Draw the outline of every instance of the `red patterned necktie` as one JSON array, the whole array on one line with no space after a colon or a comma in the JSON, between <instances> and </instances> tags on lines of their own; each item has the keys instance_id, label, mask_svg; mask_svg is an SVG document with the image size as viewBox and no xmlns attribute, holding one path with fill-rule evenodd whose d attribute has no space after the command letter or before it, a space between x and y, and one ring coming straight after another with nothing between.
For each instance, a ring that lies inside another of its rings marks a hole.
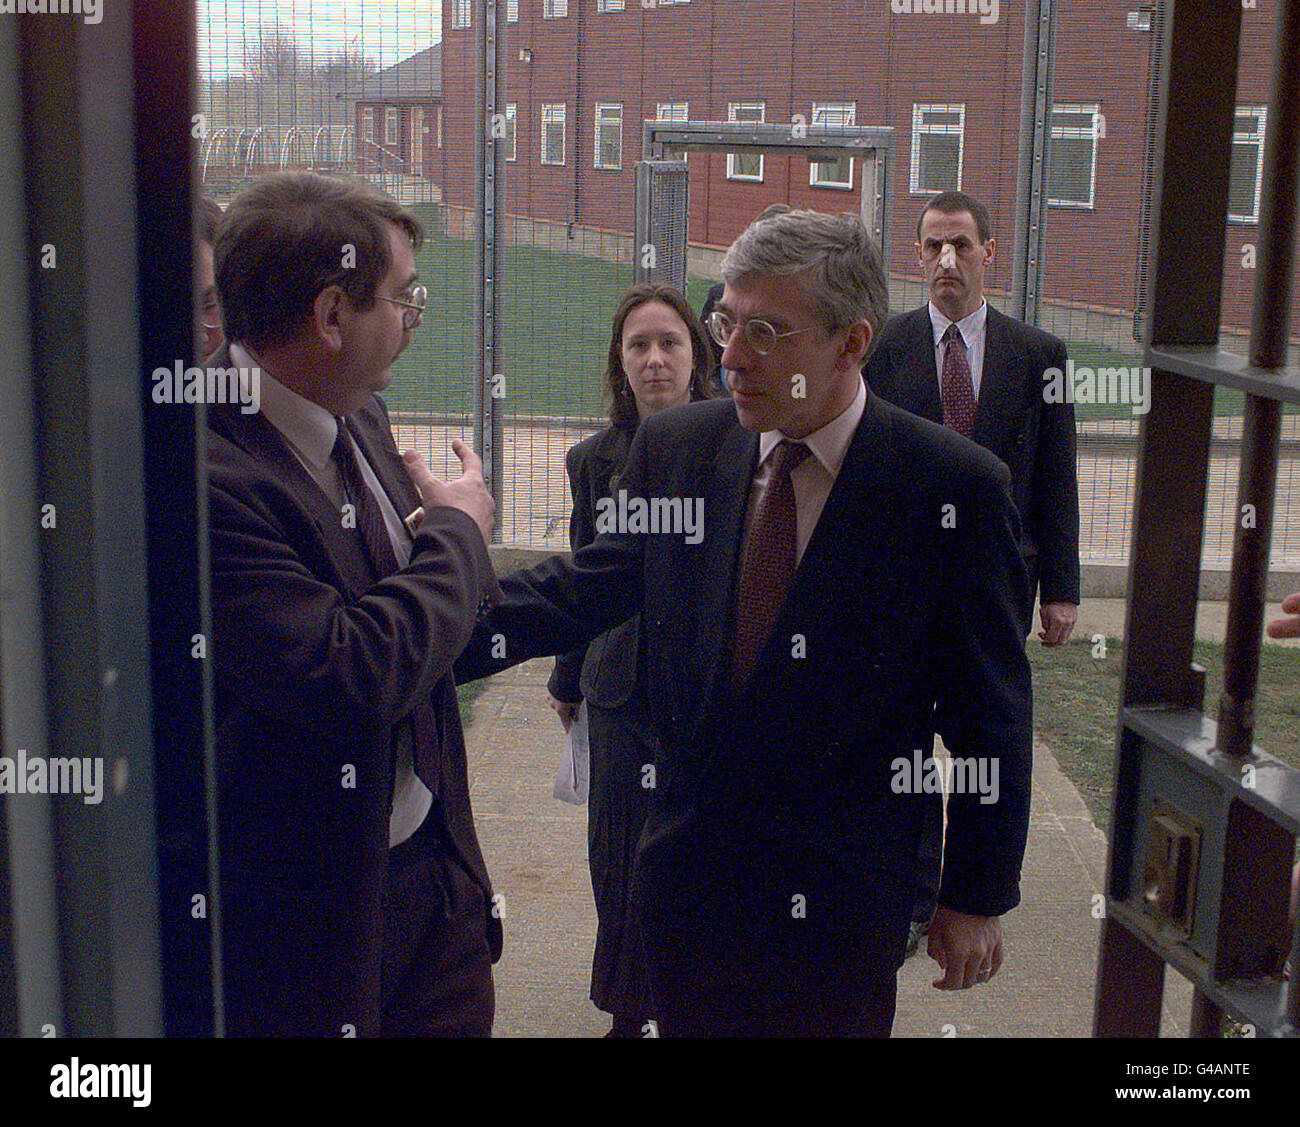
<instances>
[{"instance_id":1,"label":"red patterned necktie","mask_svg":"<svg viewBox=\"0 0 1300 1127\"><path fill-rule=\"evenodd\" d=\"M732 690L738 692L750 677L784 603L795 570L797 542L797 516L791 473L812 452L805 444L782 440L776 449L770 480L757 508L743 552L736 600L736 625L733 649Z\"/></svg>"},{"instance_id":2,"label":"red patterned necktie","mask_svg":"<svg viewBox=\"0 0 1300 1127\"><path fill-rule=\"evenodd\" d=\"M353 506L356 526L361 535L376 580L385 578L398 570L398 564L378 501L366 485L353 449L349 427L345 418L339 418L337 436L331 455L339 471L345 494L345 500Z\"/></svg>"},{"instance_id":3,"label":"red patterned necktie","mask_svg":"<svg viewBox=\"0 0 1300 1127\"><path fill-rule=\"evenodd\" d=\"M973 434L976 409L972 377L966 353L966 346L956 323L951 323L942 338L945 344L941 383L943 414L943 424L969 439Z\"/></svg>"}]
</instances>

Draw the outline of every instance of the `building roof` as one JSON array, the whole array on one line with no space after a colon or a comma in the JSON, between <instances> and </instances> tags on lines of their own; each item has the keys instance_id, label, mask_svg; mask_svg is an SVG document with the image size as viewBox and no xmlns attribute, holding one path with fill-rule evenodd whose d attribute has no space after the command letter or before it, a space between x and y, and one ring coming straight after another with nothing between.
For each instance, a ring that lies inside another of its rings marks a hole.
<instances>
[{"instance_id":1,"label":"building roof","mask_svg":"<svg viewBox=\"0 0 1300 1127\"><path fill-rule=\"evenodd\" d=\"M341 93L338 97L351 101L418 102L441 98L442 61L440 42L376 73L358 87Z\"/></svg>"}]
</instances>

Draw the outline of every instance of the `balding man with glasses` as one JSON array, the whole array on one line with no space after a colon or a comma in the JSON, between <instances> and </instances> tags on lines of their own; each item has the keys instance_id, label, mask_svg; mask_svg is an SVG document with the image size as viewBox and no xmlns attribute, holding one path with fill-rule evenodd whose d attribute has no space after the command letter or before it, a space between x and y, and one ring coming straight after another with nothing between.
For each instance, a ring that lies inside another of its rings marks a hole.
<instances>
[{"instance_id":1,"label":"balding man with glasses","mask_svg":"<svg viewBox=\"0 0 1300 1127\"><path fill-rule=\"evenodd\" d=\"M1016 906L1029 810L1030 682L1017 611L1025 580L1005 466L973 443L871 396L859 373L888 308L880 253L857 218L798 211L754 223L731 247L723 263L724 292L709 320L734 396L664 411L639 427L620 485L628 513L703 503L703 537L660 525L620 521L581 551L502 579L502 595L456 665L460 680L535 656L566 651L640 612L643 689L663 750L647 777L653 795L632 878L657 1017L663 1035L889 1035L907 932L922 815L939 779L922 767L920 750L936 725L965 768L950 787L948 852L932 946L944 972L936 985L959 990L992 979L1002 962L1001 915Z\"/></svg>"},{"instance_id":2,"label":"balding man with glasses","mask_svg":"<svg viewBox=\"0 0 1300 1127\"><path fill-rule=\"evenodd\" d=\"M231 203L216 240L215 271L228 342L210 361L260 381L260 414L221 406L209 410L208 463L224 997L227 1032L237 1035L488 1035L495 1010L491 966L501 951L501 928L472 821L463 742L451 667L495 583L486 550L495 511L473 451L455 441L465 472L453 482L438 481L414 454L398 455L381 393L420 322L427 296L413 264L424 234L415 215L369 185L287 172L258 180Z\"/></svg>"}]
</instances>

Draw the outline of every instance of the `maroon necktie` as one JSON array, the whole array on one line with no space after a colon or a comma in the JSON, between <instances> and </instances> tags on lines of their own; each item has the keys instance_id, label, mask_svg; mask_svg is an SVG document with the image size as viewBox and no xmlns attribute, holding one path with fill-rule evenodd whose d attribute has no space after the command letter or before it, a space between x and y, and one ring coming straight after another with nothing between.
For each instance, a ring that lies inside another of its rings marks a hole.
<instances>
[{"instance_id":1,"label":"maroon necktie","mask_svg":"<svg viewBox=\"0 0 1300 1127\"><path fill-rule=\"evenodd\" d=\"M353 506L357 530L360 534L376 580L384 579L398 570L398 564L378 501L366 485L355 456L346 418L339 418L337 436L331 455L339 471L344 490L346 502Z\"/></svg>"},{"instance_id":2,"label":"maroon necktie","mask_svg":"<svg viewBox=\"0 0 1300 1127\"><path fill-rule=\"evenodd\" d=\"M346 419L338 418L338 435L331 456L339 471L347 502L353 506L357 530L361 535L376 581L386 578L400 570L378 499L366 484L356 457ZM433 704L413 709L409 717L412 760L415 774L436 797L439 793L439 734ZM404 726L398 737L404 740L406 730Z\"/></svg>"},{"instance_id":3,"label":"maroon necktie","mask_svg":"<svg viewBox=\"0 0 1300 1127\"><path fill-rule=\"evenodd\" d=\"M774 452L771 476L758 506L743 550L736 602L736 621L732 667L732 691L737 694L750 677L784 603L795 571L797 542L797 515L791 473L812 451L804 444L783 439Z\"/></svg>"},{"instance_id":4,"label":"maroon necktie","mask_svg":"<svg viewBox=\"0 0 1300 1127\"><path fill-rule=\"evenodd\" d=\"M942 338L945 343L941 383L943 415L943 424L969 439L973 436L976 408L972 377L966 353L966 346L956 323L951 323Z\"/></svg>"}]
</instances>

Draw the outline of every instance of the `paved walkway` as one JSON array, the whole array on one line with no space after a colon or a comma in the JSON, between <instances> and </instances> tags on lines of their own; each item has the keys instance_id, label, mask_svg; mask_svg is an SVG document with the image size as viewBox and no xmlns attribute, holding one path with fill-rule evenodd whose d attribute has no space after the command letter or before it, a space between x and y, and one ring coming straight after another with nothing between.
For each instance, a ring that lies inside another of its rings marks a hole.
<instances>
[{"instance_id":1,"label":"paved walkway","mask_svg":"<svg viewBox=\"0 0 1300 1127\"><path fill-rule=\"evenodd\" d=\"M468 739L473 800L478 828L496 890L505 896L506 952L496 970L498 1036L599 1036L609 1025L587 998L596 923L586 859L586 810L553 800L551 789L562 745L561 729L544 696L550 660L530 662L493 679L477 701ZM1099 923L1092 915L1093 899L1103 886L1107 843L1047 746L1036 742L1029 843L1023 872L1022 905L1004 920L1006 959L1001 974L990 985L952 994L931 988L938 967L923 954L907 962L901 974L895 1036L1085 1036L1090 1035ZM1081 607L1080 633L1102 632L1113 638L1123 633L1123 602L1096 599ZM1180 975L1167 975L1165 1033L1185 1036L1192 992ZM1224 607L1206 603L1201 620L1201 636L1222 638Z\"/></svg>"}]
</instances>

